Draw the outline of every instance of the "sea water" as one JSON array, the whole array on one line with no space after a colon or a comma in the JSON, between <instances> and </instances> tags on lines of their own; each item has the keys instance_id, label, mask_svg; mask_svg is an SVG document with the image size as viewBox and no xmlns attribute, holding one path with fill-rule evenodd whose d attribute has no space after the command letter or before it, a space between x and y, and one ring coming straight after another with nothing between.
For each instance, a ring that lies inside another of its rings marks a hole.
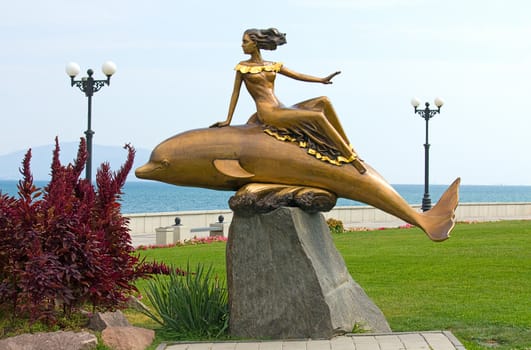
<instances>
[{"instance_id":1,"label":"sea water","mask_svg":"<svg viewBox=\"0 0 531 350\"><path fill-rule=\"evenodd\" d=\"M229 208L228 201L235 192L229 191L219 191L189 187L183 187L148 181L129 181L124 186L120 201L123 213L144 213L203 210L224 210ZM460 203L491 202L531 202L531 186L497 186L475 185L460 185ZM407 202L413 204L421 204L424 191L424 185L414 185L397 184L393 186ZM0 192L17 197L17 181L6 180L8 181L0 181ZM430 185L430 197L434 205L449 185ZM366 204L340 198L337 202L337 206L353 206ZM35 181L36 186L43 187L48 183L43 181Z\"/></svg>"}]
</instances>

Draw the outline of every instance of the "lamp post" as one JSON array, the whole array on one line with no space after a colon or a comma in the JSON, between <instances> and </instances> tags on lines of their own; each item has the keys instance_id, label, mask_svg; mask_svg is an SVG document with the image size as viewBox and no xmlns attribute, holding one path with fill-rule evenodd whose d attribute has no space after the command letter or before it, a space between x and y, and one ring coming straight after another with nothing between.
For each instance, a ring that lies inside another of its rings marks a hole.
<instances>
[{"instance_id":1,"label":"lamp post","mask_svg":"<svg viewBox=\"0 0 531 350\"><path fill-rule=\"evenodd\" d=\"M440 113L440 110L444 103L444 101L440 98L435 98L434 103L437 107L437 109L429 109L430 104L426 101L424 109L420 109L416 108L420 105L420 101L416 98L411 99L411 103L414 108L415 113L420 115L426 122L425 127L425 142L424 146L425 152L425 174L424 189L424 193L422 201L422 211L427 211L431 209L431 201L429 191L429 151L430 145L428 139L428 123L430 119L434 117L438 113Z\"/></svg>"},{"instance_id":2,"label":"lamp post","mask_svg":"<svg viewBox=\"0 0 531 350\"><path fill-rule=\"evenodd\" d=\"M88 155L86 165L86 178L90 184L91 183L92 165L92 139L94 132L91 128L92 110L92 98L93 94L101 89L105 85L109 85L111 76L116 72L116 66L112 61L107 61L102 66L102 72L106 75L107 79L103 80L96 80L92 77L94 73L93 69L88 69L87 72L88 77L84 77L79 80L75 80L75 77L80 73L80 68L77 63L71 62L67 64L65 70L67 74L71 79L71 86L76 86L83 92L88 99L88 124L87 129L85 132L87 143L87 151Z\"/></svg>"}]
</instances>

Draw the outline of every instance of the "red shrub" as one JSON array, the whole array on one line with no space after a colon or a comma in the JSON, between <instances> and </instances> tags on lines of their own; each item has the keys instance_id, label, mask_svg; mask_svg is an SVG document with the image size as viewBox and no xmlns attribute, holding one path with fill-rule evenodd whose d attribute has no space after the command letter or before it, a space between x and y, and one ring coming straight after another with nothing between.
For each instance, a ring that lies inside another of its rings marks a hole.
<instances>
[{"instance_id":1,"label":"red shrub","mask_svg":"<svg viewBox=\"0 0 531 350\"><path fill-rule=\"evenodd\" d=\"M125 146L128 152L127 160L117 173L111 172L109 164L105 163L98 170L96 178L97 190L84 179L79 179L87 158L85 139L81 139L77 157L72 164L64 166L59 161L59 146L57 138L53 156L50 182L42 191L34 186L30 169L31 149L26 153L21 171L22 179L18 185L19 195L18 199L0 193L0 298L2 305L12 307L14 317L20 315L29 316L31 320L44 320L52 323L56 320L58 304L66 314L87 303L92 304L94 309L113 309L122 305L132 291L136 290L133 284L134 280L146 274L137 256L132 255L133 250L126 220L121 214L119 201L122 188L133 163L135 151L130 145Z\"/></svg>"},{"instance_id":2,"label":"red shrub","mask_svg":"<svg viewBox=\"0 0 531 350\"><path fill-rule=\"evenodd\" d=\"M142 272L145 274L150 274L148 275L156 274L169 275L172 271L172 269L174 269L175 273L182 276L186 275L186 271L179 268L177 268L171 267L162 262L152 261L150 262L143 262L141 268Z\"/></svg>"}]
</instances>

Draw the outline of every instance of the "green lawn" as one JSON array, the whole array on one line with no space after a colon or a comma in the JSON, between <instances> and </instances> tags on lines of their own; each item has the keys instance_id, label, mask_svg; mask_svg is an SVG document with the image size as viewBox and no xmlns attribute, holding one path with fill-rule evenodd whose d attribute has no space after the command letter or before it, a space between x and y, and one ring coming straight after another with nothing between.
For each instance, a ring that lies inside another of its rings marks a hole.
<instances>
[{"instance_id":1,"label":"green lawn","mask_svg":"<svg viewBox=\"0 0 531 350\"><path fill-rule=\"evenodd\" d=\"M392 229L379 231L355 232L334 235L334 240L353 277L382 310L393 331L439 330L451 330L464 344L468 349L495 349L531 348L531 221L512 221L507 222L472 224L458 224L449 240L442 243L433 243L418 229ZM225 243L214 243L206 245L200 245L140 251L143 256L184 267L189 260L193 267L198 262L212 265L219 275L225 275ZM138 287L143 288L144 284L141 280Z\"/></svg>"}]
</instances>

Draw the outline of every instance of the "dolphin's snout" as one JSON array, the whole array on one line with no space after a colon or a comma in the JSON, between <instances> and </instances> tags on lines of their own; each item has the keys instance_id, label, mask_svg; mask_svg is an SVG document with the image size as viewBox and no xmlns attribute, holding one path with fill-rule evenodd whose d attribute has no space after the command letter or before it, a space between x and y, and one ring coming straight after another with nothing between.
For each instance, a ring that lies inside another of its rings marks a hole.
<instances>
[{"instance_id":1,"label":"dolphin's snout","mask_svg":"<svg viewBox=\"0 0 531 350\"><path fill-rule=\"evenodd\" d=\"M148 179L152 179L152 175L159 169L162 167L160 164L152 163L154 162L149 162L144 165L140 167L135 170L135 175L137 178Z\"/></svg>"},{"instance_id":2,"label":"dolphin's snout","mask_svg":"<svg viewBox=\"0 0 531 350\"><path fill-rule=\"evenodd\" d=\"M139 179L158 180L160 176L162 170L170 166L170 162L166 159L162 159L161 161L155 161L151 160L147 163L143 165L135 170L135 174Z\"/></svg>"}]
</instances>

